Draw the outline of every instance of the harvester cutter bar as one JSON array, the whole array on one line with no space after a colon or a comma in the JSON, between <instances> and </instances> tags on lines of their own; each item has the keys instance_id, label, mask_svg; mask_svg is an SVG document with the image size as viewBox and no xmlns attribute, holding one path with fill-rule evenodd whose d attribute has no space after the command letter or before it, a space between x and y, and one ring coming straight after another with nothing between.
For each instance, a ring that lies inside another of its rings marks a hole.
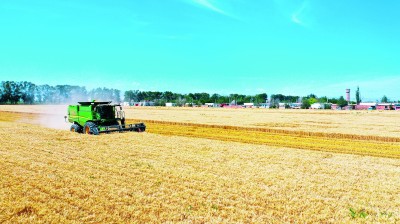
<instances>
[{"instance_id":1,"label":"harvester cutter bar","mask_svg":"<svg viewBox=\"0 0 400 224\"><path fill-rule=\"evenodd\" d=\"M126 124L125 127L123 127L119 125L106 126L102 126L103 129L104 127L104 130L99 131L99 133L103 133L120 132L132 131L139 132L144 132L146 128L145 124L143 123L140 123L136 124Z\"/></svg>"}]
</instances>

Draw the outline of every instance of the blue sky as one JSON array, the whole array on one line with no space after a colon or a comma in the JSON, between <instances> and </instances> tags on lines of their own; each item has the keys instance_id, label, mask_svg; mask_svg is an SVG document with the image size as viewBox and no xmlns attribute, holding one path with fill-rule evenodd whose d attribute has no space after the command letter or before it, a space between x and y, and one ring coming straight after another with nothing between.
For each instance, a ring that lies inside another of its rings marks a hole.
<instances>
[{"instance_id":1,"label":"blue sky","mask_svg":"<svg viewBox=\"0 0 400 224\"><path fill-rule=\"evenodd\" d=\"M101 86L125 90L129 89L171 91L183 93L194 92L205 92L225 94L234 93L253 94L265 92L269 94L278 93L296 95L305 95L312 93L334 97L345 95L345 88L352 88L353 95L358 84L364 100L380 99L385 93L390 99L400 99L400 15L400 0L377 1L347 0L324 1L308 0L147 0L112 1L102 0L0 0L0 80L27 80L39 84L62 84L83 85L90 89Z\"/></svg>"}]
</instances>

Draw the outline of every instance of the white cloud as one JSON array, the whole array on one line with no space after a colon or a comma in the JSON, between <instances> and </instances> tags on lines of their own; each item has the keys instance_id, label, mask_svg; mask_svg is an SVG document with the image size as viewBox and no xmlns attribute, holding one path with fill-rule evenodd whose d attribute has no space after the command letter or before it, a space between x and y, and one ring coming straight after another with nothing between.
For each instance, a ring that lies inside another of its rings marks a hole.
<instances>
[{"instance_id":1,"label":"white cloud","mask_svg":"<svg viewBox=\"0 0 400 224\"><path fill-rule=\"evenodd\" d=\"M305 15L304 15L306 10L309 6L309 5L308 1L303 1L302 5L294 12L291 15L291 21L299 25L305 26L307 25L304 21L304 19Z\"/></svg>"},{"instance_id":2,"label":"white cloud","mask_svg":"<svg viewBox=\"0 0 400 224\"><path fill-rule=\"evenodd\" d=\"M215 12L226 15L227 13L224 11L218 8L210 2L207 0L192 0L194 3L204 7Z\"/></svg>"},{"instance_id":3,"label":"white cloud","mask_svg":"<svg viewBox=\"0 0 400 224\"><path fill-rule=\"evenodd\" d=\"M296 14L293 14L291 19L293 20L291 21L300 25L302 25L302 21L300 20Z\"/></svg>"},{"instance_id":4,"label":"white cloud","mask_svg":"<svg viewBox=\"0 0 400 224\"><path fill-rule=\"evenodd\" d=\"M233 15L225 10L221 7L222 2L214 0L183 0L183 1L193 5L196 6L209 10L222 15L236 19L238 19Z\"/></svg>"},{"instance_id":5,"label":"white cloud","mask_svg":"<svg viewBox=\"0 0 400 224\"><path fill-rule=\"evenodd\" d=\"M274 4L276 5L278 12L279 12L286 18L291 22L304 27L309 27L311 24L310 12L311 8L310 0L295 1L293 0L274 0Z\"/></svg>"}]
</instances>

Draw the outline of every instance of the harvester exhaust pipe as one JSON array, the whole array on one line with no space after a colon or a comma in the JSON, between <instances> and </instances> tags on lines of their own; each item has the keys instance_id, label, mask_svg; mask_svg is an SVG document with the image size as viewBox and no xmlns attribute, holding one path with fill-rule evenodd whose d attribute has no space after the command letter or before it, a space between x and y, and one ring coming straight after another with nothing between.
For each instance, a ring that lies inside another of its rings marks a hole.
<instances>
[{"instance_id":1,"label":"harvester exhaust pipe","mask_svg":"<svg viewBox=\"0 0 400 224\"><path fill-rule=\"evenodd\" d=\"M64 116L65 122L68 123L67 118L67 116Z\"/></svg>"}]
</instances>

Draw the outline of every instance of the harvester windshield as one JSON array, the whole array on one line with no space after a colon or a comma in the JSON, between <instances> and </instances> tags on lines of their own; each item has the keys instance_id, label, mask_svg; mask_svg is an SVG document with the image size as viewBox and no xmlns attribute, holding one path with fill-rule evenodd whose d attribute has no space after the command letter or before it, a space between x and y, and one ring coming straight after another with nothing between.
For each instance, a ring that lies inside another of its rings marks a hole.
<instances>
[{"instance_id":1,"label":"harvester windshield","mask_svg":"<svg viewBox=\"0 0 400 224\"><path fill-rule=\"evenodd\" d=\"M108 105L98 105L95 110L99 114L102 119L114 119L115 117L115 115L114 106Z\"/></svg>"}]
</instances>

